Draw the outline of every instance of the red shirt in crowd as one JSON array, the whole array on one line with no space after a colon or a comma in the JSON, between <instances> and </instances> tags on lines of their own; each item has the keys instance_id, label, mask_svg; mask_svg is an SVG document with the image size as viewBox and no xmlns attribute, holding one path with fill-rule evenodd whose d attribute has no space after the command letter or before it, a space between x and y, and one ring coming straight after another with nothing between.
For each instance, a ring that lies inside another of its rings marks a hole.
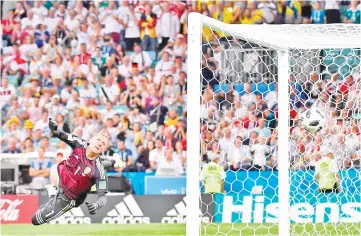
<instances>
[{"instance_id":1,"label":"red shirt in crowd","mask_svg":"<svg viewBox=\"0 0 361 236\"><path fill-rule=\"evenodd\" d=\"M91 58L91 54L87 53L83 54L80 54L78 55L80 64L84 64L87 65L89 57L90 58Z\"/></svg>"},{"instance_id":2,"label":"red shirt in crowd","mask_svg":"<svg viewBox=\"0 0 361 236\"><path fill-rule=\"evenodd\" d=\"M5 29L7 28L12 22L13 26L17 23L15 20L10 21L9 19L4 19L0 21L2 22L1 23L3 31L2 30L4 36L5 35L11 35L13 31L12 29L10 30Z\"/></svg>"}]
</instances>

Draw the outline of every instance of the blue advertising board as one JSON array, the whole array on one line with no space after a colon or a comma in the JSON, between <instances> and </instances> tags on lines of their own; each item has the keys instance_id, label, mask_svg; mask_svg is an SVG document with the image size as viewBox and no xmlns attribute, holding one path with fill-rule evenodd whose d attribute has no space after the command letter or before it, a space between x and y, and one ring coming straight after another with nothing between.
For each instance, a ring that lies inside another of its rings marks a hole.
<instances>
[{"instance_id":1,"label":"blue advertising board","mask_svg":"<svg viewBox=\"0 0 361 236\"><path fill-rule=\"evenodd\" d=\"M156 195L163 194L185 194L186 192L186 177L184 176L173 177L157 176L146 176L145 179L145 194L158 194Z\"/></svg>"},{"instance_id":2,"label":"blue advertising board","mask_svg":"<svg viewBox=\"0 0 361 236\"><path fill-rule=\"evenodd\" d=\"M361 222L361 201L360 188L361 176L359 170L345 170L340 172L343 192L337 194L333 193L318 193L313 171L296 171L290 173L290 183L291 189L290 194L291 216L291 222L298 223L350 222ZM250 171L248 172L227 173L227 179L228 185L232 184L232 192L229 188L226 195L218 194L215 197L215 212L217 212L214 218L215 222L233 223L237 222L241 223L273 223L277 222L279 213L278 204L277 172L266 172ZM226 188L231 186L224 186Z\"/></svg>"}]
</instances>

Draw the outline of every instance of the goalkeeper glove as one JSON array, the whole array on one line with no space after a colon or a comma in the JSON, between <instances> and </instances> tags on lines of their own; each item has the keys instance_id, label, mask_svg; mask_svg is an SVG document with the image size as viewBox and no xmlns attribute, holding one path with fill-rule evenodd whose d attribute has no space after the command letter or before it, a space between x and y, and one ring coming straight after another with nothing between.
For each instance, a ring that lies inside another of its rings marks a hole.
<instances>
[{"instance_id":1,"label":"goalkeeper glove","mask_svg":"<svg viewBox=\"0 0 361 236\"><path fill-rule=\"evenodd\" d=\"M124 168L126 164L125 163L121 158L119 154L118 153L114 153L111 159L115 161L114 166L114 168Z\"/></svg>"},{"instance_id":2,"label":"goalkeeper glove","mask_svg":"<svg viewBox=\"0 0 361 236\"><path fill-rule=\"evenodd\" d=\"M97 203L90 203L86 201L85 203L87 207L90 214L93 215L94 215L99 208L99 204Z\"/></svg>"},{"instance_id":3,"label":"goalkeeper glove","mask_svg":"<svg viewBox=\"0 0 361 236\"><path fill-rule=\"evenodd\" d=\"M57 131L58 127L58 123L54 120L51 118L49 118L49 127L50 129L53 133Z\"/></svg>"}]
</instances>

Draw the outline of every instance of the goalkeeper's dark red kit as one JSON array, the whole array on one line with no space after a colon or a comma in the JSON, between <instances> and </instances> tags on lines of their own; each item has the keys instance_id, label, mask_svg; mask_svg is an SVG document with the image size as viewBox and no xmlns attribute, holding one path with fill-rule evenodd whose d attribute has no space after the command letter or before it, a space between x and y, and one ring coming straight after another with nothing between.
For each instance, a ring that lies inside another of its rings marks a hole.
<instances>
[{"instance_id":1,"label":"goalkeeper's dark red kit","mask_svg":"<svg viewBox=\"0 0 361 236\"><path fill-rule=\"evenodd\" d=\"M71 200L75 200L83 197L84 193L86 195L93 185L97 183L98 194L103 192L106 193L107 181L105 171L99 158L94 160L90 160L86 158L86 149L89 144L85 141L71 134L68 134L62 131L59 131L58 138L62 140L72 147L73 151L67 160L65 160L58 164L58 171L60 184L63 189L66 196Z\"/></svg>"},{"instance_id":2,"label":"goalkeeper's dark red kit","mask_svg":"<svg viewBox=\"0 0 361 236\"><path fill-rule=\"evenodd\" d=\"M31 222L35 225L39 225L50 221L62 215L74 207L80 206L86 198L87 194L95 183L98 196L98 201L95 203L86 203L90 214L95 214L96 210L102 207L106 204L107 180L106 174L99 156L95 159L91 160L86 157L86 150L89 144L89 143L74 135L66 133L60 130L54 130L53 134L73 148L72 152L68 159L64 160L58 164L59 184L57 193L51 197L47 203L40 207L33 217Z\"/></svg>"}]
</instances>

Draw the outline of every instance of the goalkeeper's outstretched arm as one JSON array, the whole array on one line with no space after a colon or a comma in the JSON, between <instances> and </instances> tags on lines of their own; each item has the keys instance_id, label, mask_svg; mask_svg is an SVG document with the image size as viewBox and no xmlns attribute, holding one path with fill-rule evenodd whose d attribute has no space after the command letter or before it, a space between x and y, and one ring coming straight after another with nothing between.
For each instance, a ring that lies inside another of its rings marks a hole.
<instances>
[{"instance_id":1,"label":"goalkeeper's outstretched arm","mask_svg":"<svg viewBox=\"0 0 361 236\"><path fill-rule=\"evenodd\" d=\"M58 123L54 120L51 118L49 118L49 127L53 135L63 141L67 144L72 148L80 147L86 145L87 143L86 141L72 134L67 133L62 130L58 129Z\"/></svg>"}]
</instances>

